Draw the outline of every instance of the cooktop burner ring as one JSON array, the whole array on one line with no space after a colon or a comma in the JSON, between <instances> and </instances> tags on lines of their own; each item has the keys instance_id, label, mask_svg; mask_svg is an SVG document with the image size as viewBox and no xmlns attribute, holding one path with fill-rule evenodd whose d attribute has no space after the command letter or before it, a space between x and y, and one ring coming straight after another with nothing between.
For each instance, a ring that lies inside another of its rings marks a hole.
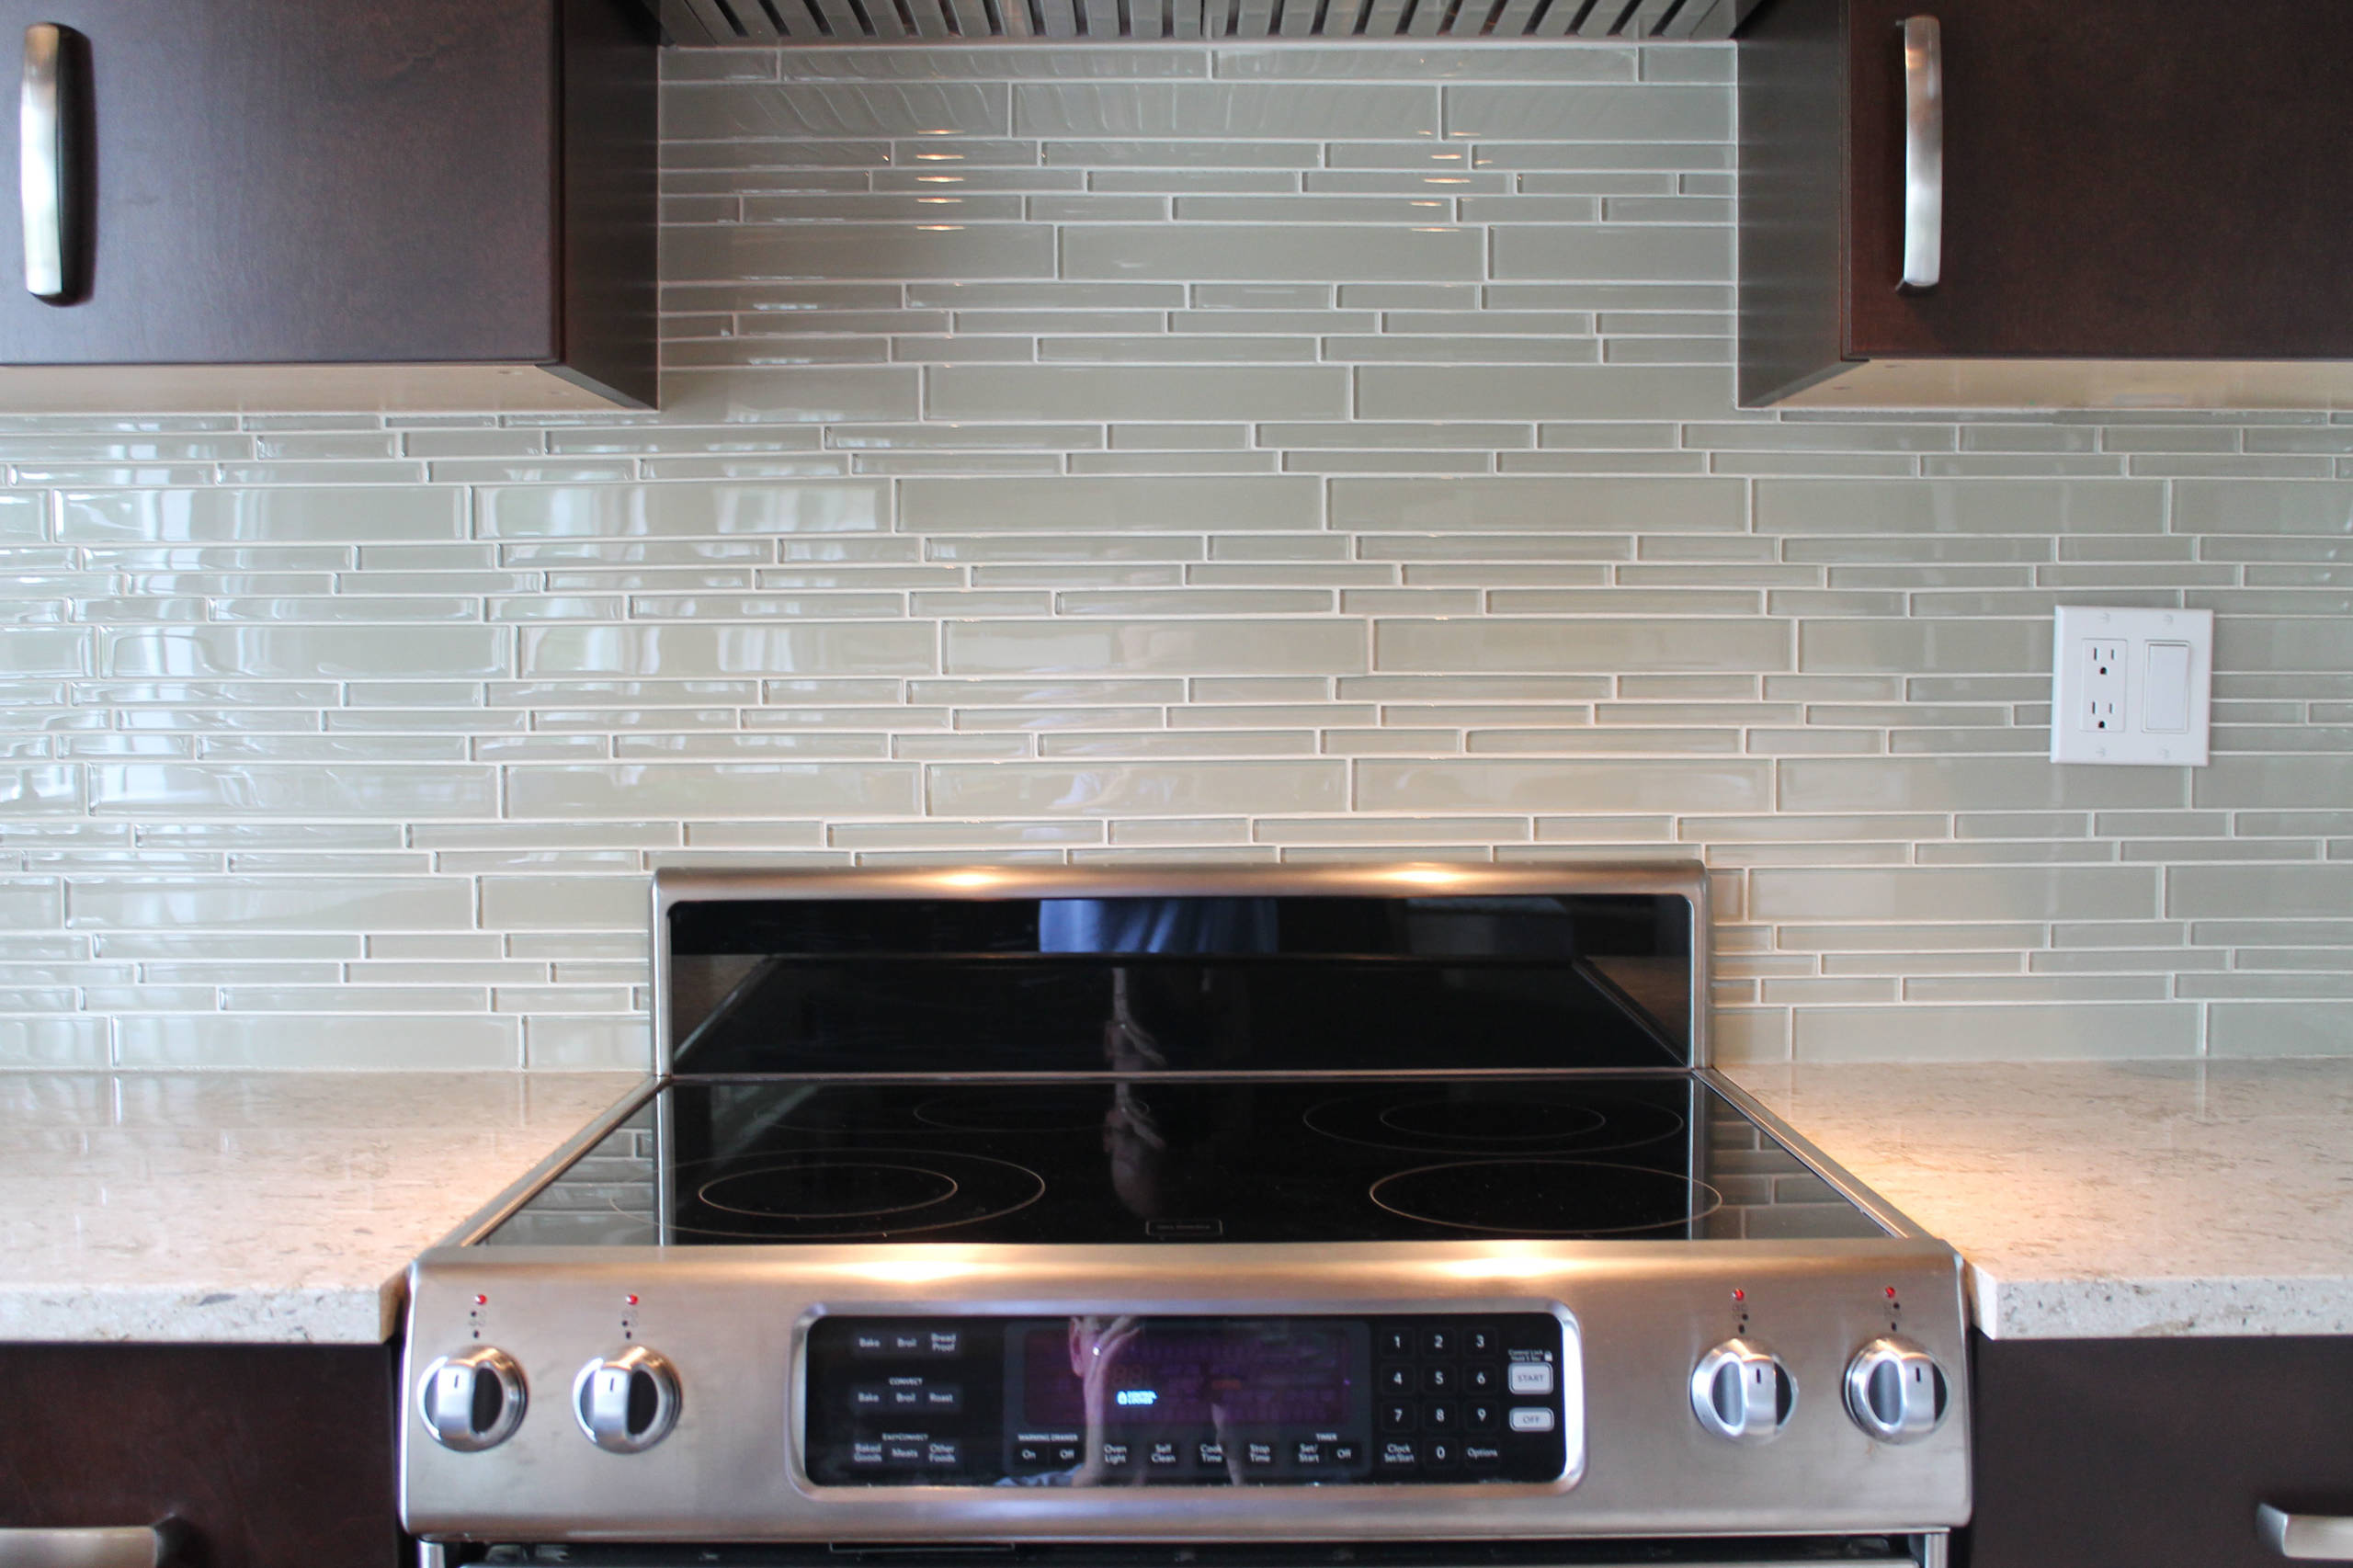
<instances>
[{"instance_id":1,"label":"cooktop burner ring","mask_svg":"<svg viewBox=\"0 0 2353 1568\"><path fill-rule=\"evenodd\" d=\"M1657 1232L1702 1219L1722 1206L1722 1195L1710 1185L1681 1174L1610 1162L1566 1158L1506 1157L1436 1164L1392 1173L1372 1182L1366 1196L1377 1206L1402 1218L1451 1230L1528 1238L1574 1238ZM1532 1195L1535 1212L1549 1201L1564 1204L1585 1203L1607 1222L1558 1226L1509 1219L1494 1205L1531 1202L1525 1179L1508 1192L1472 1190L1449 1195L1445 1187L1514 1176L1527 1178L1537 1173L1584 1180L1584 1187ZM1628 1205L1656 1204L1643 1219L1630 1219L1622 1210ZM1417 1188L1437 1188L1426 1198ZM1457 1211L1446 1213L1449 1197ZM1466 1204L1472 1217L1460 1217Z\"/></svg>"},{"instance_id":2,"label":"cooktop burner ring","mask_svg":"<svg viewBox=\"0 0 2353 1568\"><path fill-rule=\"evenodd\" d=\"M1537 1084L1500 1084L1447 1096L1418 1092L1408 1086L1335 1096L1310 1106L1301 1118L1305 1126L1325 1137L1361 1146L1430 1154L1536 1156L1576 1157L1636 1148L1680 1136L1688 1125L1681 1113L1668 1107L1619 1096L1596 1096ZM1406 1119L1420 1109L1439 1107L1465 1113L1483 1109L1505 1131L1412 1125ZM1558 1121L1552 1127L1521 1131L1531 1110Z\"/></svg>"},{"instance_id":3,"label":"cooktop burner ring","mask_svg":"<svg viewBox=\"0 0 2353 1568\"><path fill-rule=\"evenodd\" d=\"M952 1176L919 1166L892 1162L817 1155L776 1162L716 1176L698 1190L696 1197L704 1206L726 1212L788 1221L862 1219L924 1209L951 1199L961 1187ZM713 1196L715 1190L735 1184L751 1183L801 1170L904 1173L939 1184L938 1188L906 1201L874 1204L860 1208L838 1207L796 1210L725 1202Z\"/></svg>"},{"instance_id":4,"label":"cooktop burner ring","mask_svg":"<svg viewBox=\"0 0 2353 1568\"><path fill-rule=\"evenodd\" d=\"M691 1194L673 1230L754 1242L872 1241L949 1230L997 1219L1035 1203L1047 1190L1043 1176L1013 1162L947 1150L883 1148L811 1153L772 1159L746 1169L724 1169L732 1161L697 1162L723 1168L699 1184L688 1167L679 1168L679 1191ZM796 1175L871 1182L880 1172L883 1182L901 1181L900 1191L851 1191L827 1207L786 1207L809 1203L815 1195L793 1196L790 1184ZM762 1207L751 1207L744 1195L710 1196L715 1189L762 1180L784 1183L784 1196ZM904 1185L907 1176L917 1177L919 1186Z\"/></svg>"},{"instance_id":5,"label":"cooktop burner ring","mask_svg":"<svg viewBox=\"0 0 2353 1568\"><path fill-rule=\"evenodd\" d=\"M1383 1129L1409 1138L1441 1140L1484 1144L1532 1143L1583 1137L1608 1125L1608 1116L1587 1105L1524 1100L1484 1102L1483 1109L1511 1114L1548 1108L1564 1114L1563 1119L1570 1123L1528 1131L1468 1131L1438 1125L1415 1125L1415 1121L1443 1120L1448 1111L1459 1115L1475 1103L1445 1096L1397 1100L1379 1111L1375 1119Z\"/></svg>"}]
</instances>

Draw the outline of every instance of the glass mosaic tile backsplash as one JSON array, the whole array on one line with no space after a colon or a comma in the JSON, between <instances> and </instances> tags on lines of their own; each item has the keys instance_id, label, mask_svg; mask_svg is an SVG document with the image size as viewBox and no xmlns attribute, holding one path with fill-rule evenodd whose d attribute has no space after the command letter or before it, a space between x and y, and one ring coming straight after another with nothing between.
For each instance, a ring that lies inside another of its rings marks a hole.
<instances>
[{"instance_id":1,"label":"glass mosaic tile backsplash","mask_svg":"<svg viewBox=\"0 0 2353 1568\"><path fill-rule=\"evenodd\" d=\"M1733 65L1728 47L1164 47L697 51L665 62L665 413L546 418L169 417L0 425L0 1066L637 1066L645 1061L644 873L670 863L1703 855L1716 871L1723 1051L1745 1059L2303 1054L2353 1050L2353 425L2319 415L1772 415L1731 407ZM2200 771L2047 765L2050 608L2060 602L2208 607L2218 613L2214 764Z\"/></svg>"}]
</instances>

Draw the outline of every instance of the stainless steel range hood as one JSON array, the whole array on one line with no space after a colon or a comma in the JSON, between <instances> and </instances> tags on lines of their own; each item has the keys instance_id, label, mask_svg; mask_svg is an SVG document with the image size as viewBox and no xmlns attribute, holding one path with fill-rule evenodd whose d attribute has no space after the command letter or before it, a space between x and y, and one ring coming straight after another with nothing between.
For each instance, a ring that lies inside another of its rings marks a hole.
<instances>
[{"instance_id":1,"label":"stainless steel range hood","mask_svg":"<svg viewBox=\"0 0 2353 1568\"><path fill-rule=\"evenodd\" d=\"M1527 40L1713 41L1727 39L1760 0L647 0L672 43L693 46L792 43L951 43L984 40L1086 41L1523 41Z\"/></svg>"}]
</instances>

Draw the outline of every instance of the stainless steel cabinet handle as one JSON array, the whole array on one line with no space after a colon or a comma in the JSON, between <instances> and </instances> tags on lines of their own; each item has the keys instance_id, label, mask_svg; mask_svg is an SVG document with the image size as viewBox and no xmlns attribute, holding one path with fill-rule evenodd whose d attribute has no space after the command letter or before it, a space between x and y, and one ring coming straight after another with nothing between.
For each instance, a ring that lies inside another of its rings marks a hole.
<instances>
[{"instance_id":1,"label":"stainless steel cabinet handle","mask_svg":"<svg viewBox=\"0 0 2353 1568\"><path fill-rule=\"evenodd\" d=\"M1901 286L1911 290L1935 288L1940 280L1943 191L1943 101L1940 25L1935 17L1909 17L1902 22L1905 86L1904 180Z\"/></svg>"},{"instance_id":2,"label":"stainless steel cabinet handle","mask_svg":"<svg viewBox=\"0 0 2353 1568\"><path fill-rule=\"evenodd\" d=\"M158 1568L171 1555L178 1531L169 1523L160 1526L68 1528L0 1528L0 1568Z\"/></svg>"},{"instance_id":3,"label":"stainless steel cabinet handle","mask_svg":"<svg viewBox=\"0 0 2353 1568\"><path fill-rule=\"evenodd\" d=\"M35 296L52 301L65 297L70 286L69 231L72 169L68 143L72 127L66 74L67 29L54 23L39 23L26 28L19 105L19 184L26 289Z\"/></svg>"},{"instance_id":4,"label":"stainless steel cabinet handle","mask_svg":"<svg viewBox=\"0 0 2353 1568\"><path fill-rule=\"evenodd\" d=\"M2328 1562L2353 1562L2353 1517L2292 1514L2266 1504L2256 1508L2256 1528L2262 1540L2285 1558Z\"/></svg>"}]
</instances>

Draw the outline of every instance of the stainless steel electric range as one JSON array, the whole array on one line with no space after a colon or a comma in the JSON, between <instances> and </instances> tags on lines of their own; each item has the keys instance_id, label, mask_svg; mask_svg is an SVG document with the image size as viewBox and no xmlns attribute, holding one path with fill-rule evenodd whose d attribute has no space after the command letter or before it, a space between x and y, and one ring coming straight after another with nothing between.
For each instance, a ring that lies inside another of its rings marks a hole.
<instances>
[{"instance_id":1,"label":"stainless steel electric range","mask_svg":"<svg viewBox=\"0 0 2353 1568\"><path fill-rule=\"evenodd\" d=\"M1957 1257L1812 1152L1709 1065L1708 889L1697 866L1373 867L661 873L653 887L657 1076L413 1270L401 1451L404 1523L442 1560L767 1563L973 1552L1036 1563L1937 1562L1970 1508L1964 1330Z\"/></svg>"}]
</instances>

